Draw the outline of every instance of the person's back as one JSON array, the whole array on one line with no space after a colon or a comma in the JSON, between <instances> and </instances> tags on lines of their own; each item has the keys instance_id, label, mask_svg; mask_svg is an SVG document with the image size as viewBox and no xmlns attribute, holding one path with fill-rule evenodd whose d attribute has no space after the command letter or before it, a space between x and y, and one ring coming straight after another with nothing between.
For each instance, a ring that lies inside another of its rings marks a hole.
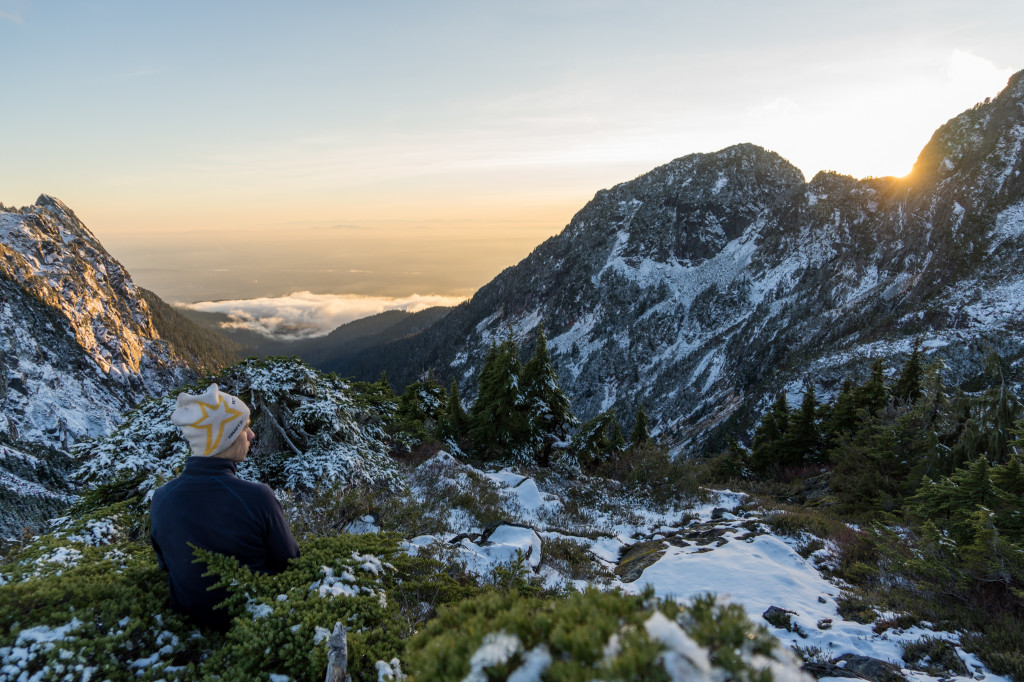
<instances>
[{"instance_id":1,"label":"person's back","mask_svg":"<svg viewBox=\"0 0 1024 682\"><path fill-rule=\"evenodd\" d=\"M205 562L194 562L192 546L232 556L254 571L276 573L284 569L289 558L297 557L299 552L277 499L267 485L240 480L236 475L237 462L244 460L253 436L248 426L248 409L239 399L221 392L214 383L200 396L181 394L172 420L181 427L194 451L181 475L155 491L151 506L151 539L161 565L167 569L172 604L176 609L188 613L198 622L224 629L228 624L227 613L213 608L226 596L222 591L208 591L216 579L201 575L208 570Z\"/></svg>"}]
</instances>

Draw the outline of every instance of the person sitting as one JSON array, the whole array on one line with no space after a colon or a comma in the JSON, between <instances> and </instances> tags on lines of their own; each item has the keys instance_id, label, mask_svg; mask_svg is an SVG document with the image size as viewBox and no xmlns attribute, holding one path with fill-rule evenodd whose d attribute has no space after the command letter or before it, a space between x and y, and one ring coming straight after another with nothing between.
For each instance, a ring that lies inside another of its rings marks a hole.
<instances>
[{"instance_id":1,"label":"person sitting","mask_svg":"<svg viewBox=\"0 0 1024 682\"><path fill-rule=\"evenodd\" d=\"M152 498L150 514L151 527L150 538L160 566L167 571L172 606L200 624L226 630L229 625L229 616L224 609L214 609L227 595L224 589L211 590L217 579L201 575L208 570L205 563L194 561L192 546L234 557L253 571L271 574L281 572L289 559L299 557L299 548L291 533L280 504L269 485L239 479L236 474L237 464L245 460L255 436L250 426L250 410L241 399L223 392L214 382L200 395L179 393L171 421L180 428L192 451L181 474L156 490Z\"/></svg>"}]
</instances>

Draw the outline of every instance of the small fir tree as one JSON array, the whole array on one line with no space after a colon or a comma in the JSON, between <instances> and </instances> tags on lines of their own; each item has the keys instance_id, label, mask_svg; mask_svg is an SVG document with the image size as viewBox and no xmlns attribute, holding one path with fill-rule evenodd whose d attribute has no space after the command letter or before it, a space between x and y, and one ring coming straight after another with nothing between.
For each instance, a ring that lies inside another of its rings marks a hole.
<instances>
[{"instance_id":1,"label":"small fir tree","mask_svg":"<svg viewBox=\"0 0 1024 682\"><path fill-rule=\"evenodd\" d=\"M453 379L449 388L446 402L439 419L437 435L439 440L451 440L457 443L467 436L469 428L469 417L462 405L457 381Z\"/></svg>"},{"instance_id":2,"label":"small fir tree","mask_svg":"<svg viewBox=\"0 0 1024 682\"><path fill-rule=\"evenodd\" d=\"M638 408L634 423L634 427L630 439L631 445L635 447L647 443L651 440L649 420L644 409L642 404Z\"/></svg>"},{"instance_id":3,"label":"small fir tree","mask_svg":"<svg viewBox=\"0 0 1024 682\"><path fill-rule=\"evenodd\" d=\"M522 367L519 358L519 350L510 332L501 344L492 344L480 374L477 398L470 411L470 432L478 455L485 460L510 459L521 462L532 460L537 444L532 436L530 403L521 386Z\"/></svg>"},{"instance_id":4,"label":"small fir tree","mask_svg":"<svg viewBox=\"0 0 1024 682\"><path fill-rule=\"evenodd\" d=\"M924 486L913 496L907 500L907 509L920 518L933 520L939 527L948 530L952 538L960 543L972 542L972 519L978 507L993 509L1016 504L1012 497L994 485L990 473L991 468L987 459L980 455L970 465L955 472L949 477Z\"/></svg>"},{"instance_id":5,"label":"small fir tree","mask_svg":"<svg viewBox=\"0 0 1024 682\"><path fill-rule=\"evenodd\" d=\"M911 354L904 365L893 389L893 397L897 400L906 404L914 404L921 397L922 391L921 384L923 376L923 368L920 351L921 343L918 338L915 343Z\"/></svg>"},{"instance_id":6,"label":"small fir tree","mask_svg":"<svg viewBox=\"0 0 1024 682\"><path fill-rule=\"evenodd\" d=\"M830 414L824 430L825 447L830 449L836 446L841 439L854 433L861 423L858 413L856 401L854 394L854 383L848 376L842 383L838 394L831 408Z\"/></svg>"},{"instance_id":7,"label":"small fir tree","mask_svg":"<svg viewBox=\"0 0 1024 682\"><path fill-rule=\"evenodd\" d=\"M780 457L784 439L789 429L789 419L790 413L784 390L778 394L769 413L764 416L755 433L751 461L752 466L756 474L763 476L777 474L781 467Z\"/></svg>"},{"instance_id":8,"label":"small fir tree","mask_svg":"<svg viewBox=\"0 0 1024 682\"><path fill-rule=\"evenodd\" d=\"M578 425L578 421L571 411L570 401L558 385L558 377L547 348L547 339L543 326L539 324L535 352L523 369L522 384L531 411L530 422L533 433L530 439L539 444L534 453L536 463L542 466L549 465L552 453L557 444L568 443L570 430Z\"/></svg>"},{"instance_id":9,"label":"small fir tree","mask_svg":"<svg viewBox=\"0 0 1024 682\"><path fill-rule=\"evenodd\" d=\"M1016 420L1020 410L1020 404L1016 397L1007 388L1001 376L999 386L987 392L985 401L983 422L986 434L983 438L986 453L991 463L996 464L1006 462L1011 451L1010 445Z\"/></svg>"},{"instance_id":10,"label":"small fir tree","mask_svg":"<svg viewBox=\"0 0 1024 682\"><path fill-rule=\"evenodd\" d=\"M884 364L881 358L877 358L873 363L868 380L854 391L855 402L858 408L866 410L868 416L874 416L880 413L887 405L889 396L885 382Z\"/></svg>"},{"instance_id":11,"label":"small fir tree","mask_svg":"<svg viewBox=\"0 0 1024 682\"><path fill-rule=\"evenodd\" d=\"M789 430L782 445L781 462L787 466L799 466L806 463L820 463L823 457L822 440L817 421L817 399L813 382L809 382L805 391L800 407L793 416Z\"/></svg>"},{"instance_id":12,"label":"small fir tree","mask_svg":"<svg viewBox=\"0 0 1024 682\"><path fill-rule=\"evenodd\" d=\"M431 434L435 430L444 410L447 400L445 390L433 377L432 373L409 385L399 398L397 415L399 428L410 433L415 437L422 440Z\"/></svg>"},{"instance_id":13,"label":"small fir tree","mask_svg":"<svg viewBox=\"0 0 1024 682\"><path fill-rule=\"evenodd\" d=\"M907 493L907 482L911 465L900 455L894 414L887 410L875 419L867 423L850 438L845 440L830 453L832 468L829 485L836 497L841 512L893 512L898 509Z\"/></svg>"},{"instance_id":14,"label":"small fir tree","mask_svg":"<svg viewBox=\"0 0 1024 682\"><path fill-rule=\"evenodd\" d=\"M624 438L613 408L597 415L592 419L581 425L572 442L572 448L581 466L588 471L593 471L599 466L607 462L620 450L624 447Z\"/></svg>"},{"instance_id":15,"label":"small fir tree","mask_svg":"<svg viewBox=\"0 0 1024 682\"><path fill-rule=\"evenodd\" d=\"M382 370L377 383L378 391L381 396L390 398L394 396L394 390L388 378L386 370Z\"/></svg>"},{"instance_id":16,"label":"small fir tree","mask_svg":"<svg viewBox=\"0 0 1024 682\"><path fill-rule=\"evenodd\" d=\"M626 440L620 424L615 414L614 408L610 409L609 432L609 444L614 451L620 451L626 447Z\"/></svg>"}]
</instances>

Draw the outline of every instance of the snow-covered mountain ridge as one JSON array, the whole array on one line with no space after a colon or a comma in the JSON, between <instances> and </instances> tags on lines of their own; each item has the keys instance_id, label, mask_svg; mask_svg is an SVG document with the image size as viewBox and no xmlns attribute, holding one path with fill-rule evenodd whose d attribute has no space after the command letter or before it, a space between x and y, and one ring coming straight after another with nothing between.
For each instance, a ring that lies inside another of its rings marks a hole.
<instances>
[{"instance_id":1,"label":"snow-covered mountain ridge","mask_svg":"<svg viewBox=\"0 0 1024 682\"><path fill-rule=\"evenodd\" d=\"M9 505L0 528L4 535L44 520L67 495L52 483L60 481L67 465L61 457L79 438L105 436L117 426L124 411L147 396L163 394L192 375L183 362L157 334L147 304L124 268L111 256L67 206L45 194L32 206L19 209L0 207L0 432L13 445L0 448L0 495ZM25 467L25 447L55 448L30 467Z\"/></svg>"},{"instance_id":2,"label":"snow-covered mountain ridge","mask_svg":"<svg viewBox=\"0 0 1024 682\"><path fill-rule=\"evenodd\" d=\"M122 411L147 395L161 394L187 377L183 364L156 332L145 300L125 269L107 253L85 225L59 200L42 194L35 205L20 209L0 208L0 277L4 281L3 332L0 341L0 367L5 386L0 428L18 438L62 446L82 436L108 433Z\"/></svg>"},{"instance_id":3,"label":"snow-covered mountain ridge","mask_svg":"<svg viewBox=\"0 0 1024 682\"><path fill-rule=\"evenodd\" d=\"M1015 75L1001 94L939 127L907 178L853 178L823 171L806 183L799 170L778 155L751 144L683 157L596 195L565 228L421 335L376 352L388 374L400 383L431 367L458 379L469 395L490 343L510 331L528 350L536 324L543 322L562 384L583 419L613 406L626 423L642 404L664 438L682 450L708 441L726 425L748 429L773 393L783 388L798 395L805 380L816 381L820 393L829 394L845 375L879 354L897 365L918 337L929 354L943 359L954 383L977 375L987 354L997 351L1021 373L1024 265L1021 255L1024 215L1024 72Z\"/></svg>"}]
</instances>

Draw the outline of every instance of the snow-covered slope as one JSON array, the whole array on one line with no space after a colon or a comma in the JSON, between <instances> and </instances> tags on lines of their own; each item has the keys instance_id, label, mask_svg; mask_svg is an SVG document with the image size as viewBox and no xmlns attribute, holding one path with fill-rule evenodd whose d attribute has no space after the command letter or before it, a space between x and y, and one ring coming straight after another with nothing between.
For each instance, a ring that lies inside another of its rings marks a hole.
<instances>
[{"instance_id":1,"label":"snow-covered slope","mask_svg":"<svg viewBox=\"0 0 1024 682\"><path fill-rule=\"evenodd\" d=\"M543 577L547 585L584 589L589 582L570 578L551 557L555 542L572 543L582 548L603 570L597 581L602 587L640 595L648 585L661 597L687 602L710 591L722 602L740 603L752 620L770 627L773 634L789 647L798 647L817 663L816 677L841 676L844 665L851 670L869 658L892 666L893 676L884 679L933 680L937 677L917 669L904 658L903 646L927 636L949 641L969 673L955 679L1007 680L986 670L978 658L960 648L958 633L934 631L924 624L906 628L886 627L844 619L837 605L843 586L822 575L837 549L824 542L816 552L806 551L814 537L779 536L770 530L765 512L740 511L745 494L714 490L709 501L689 507L654 508L610 496L589 511L586 524L569 521L566 496L545 492L550 487L511 470L485 472L461 463L443 451L419 467L411 478L413 492L438 507L438 493L448 486L474 490L479 497L488 486L498 493L506 523L486 529L471 516L453 510L447 514L448 532L413 537L405 543L409 552L433 552L485 578L499 565L510 565L521 553L527 571ZM638 570L624 571L634 548L643 549L649 557ZM769 621L772 606L787 614L789 627Z\"/></svg>"},{"instance_id":2,"label":"snow-covered slope","mask_svg":"<svg viewBox=\"0 0 1024 682\"><path fill-rule=\"evenodd\" d=\"M156 333L141 293L122 266L110 256L68 207L45 194L32 206L20 209L0 208L0 432L8 441L66 450L80 438L106 435L119 423L121 413L145 397L164 393L191 374ZM6 464L10 458L0 460L0 492L18 498L17 488L4 482L17 476ZM43 481L27 480L54 493L61 494ZM13 522L0 527L5 533L18 525ZM21 522L39 521L31 514ZM35 508L33 502L26 500L25 509Z\"/></svg>"},{"instance_id":3,"label":"snow-covered slope","mask_svg":"<svg viewBox=\"0 0 1024 682\"><path fill-rule=\"evenodd\" d=\"M956 117L937 131L907 178L854 178L822 172L809 182L781 156L749 144L682 158L598 194L556 235L417 338L376 351L391 378L402 383L431 366L460 380L464 395L472 395L476 374L491 342L509 329L528 351L536 324L544 322L552 357L579 416L587 418L612 406L627 424L642 404L664 439L682 449L704 443L724 426L748 428L775 391L785 388L798 393L804 380L817 381L819 393L829 393L846 373L880 354L896 366L918 337L929 354L943 356L953 382L979 374L985 356L997 350L1021 372L1024 271L1024 71L997 98Z\"/></svg>"}]
</instances>

